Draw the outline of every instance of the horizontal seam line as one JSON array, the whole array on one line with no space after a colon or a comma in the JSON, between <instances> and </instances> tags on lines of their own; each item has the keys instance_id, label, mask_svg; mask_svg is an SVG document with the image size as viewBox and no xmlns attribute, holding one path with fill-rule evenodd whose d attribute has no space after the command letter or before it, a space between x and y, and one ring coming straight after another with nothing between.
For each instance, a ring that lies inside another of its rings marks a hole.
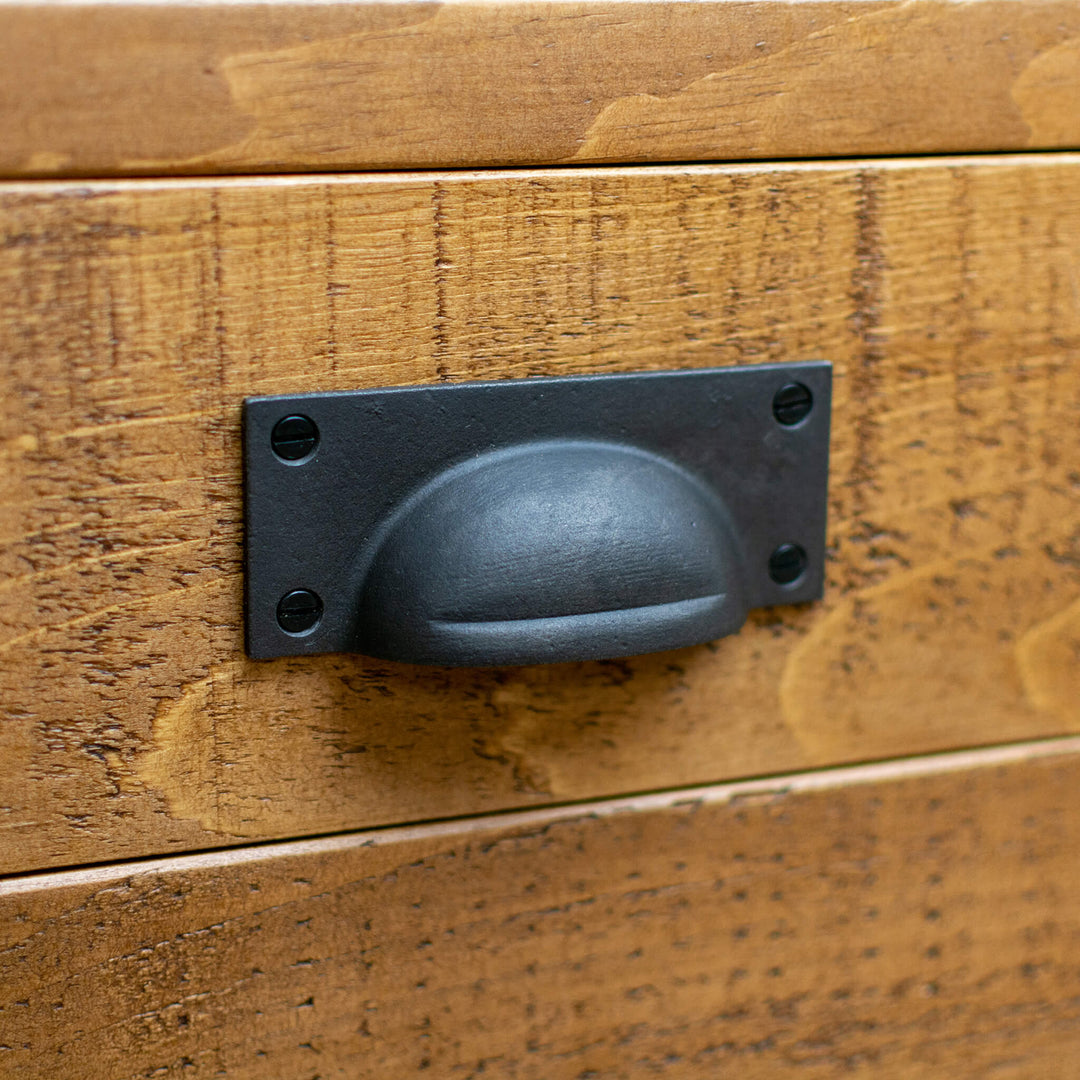
<instances>
[{"instance_id":1,"label":"horizontal seam line","mask_svg":"<svg viewBox=\"0 0 1080 1080\"><path fill-rule=\"evenodd\" d=\"M261 171L255 165L243 170L215 172L109 173L54 173L37 175L0 171L0 185L16 185L140 184L196 181L211 184L217 181L255 181L270 178L327 178L353 175L358 177L403 176L422 177L428 175L482 173L486 174L569 170L636 170L689 167L748 167L836 165L858 166L865 163L950 161L1066 156L1080 152L1080 143L1062 146L926 151L900 151L876 154L858 153L803 157L768 156L755 158L659 159L620 161L580 161L534 162L513 164L419 165L367 166L360 164L337 168L269 167Z\"/></svg>"},{"instance_id":2,"label":"horizontal seam line","mask_svg":"<svg viewBox=\"0 0 1080 1080\"><path fill-rule=\"evenodd\" d=\"M237 863L256 860L261 853L283 857L304 854L304 848L353 837L373 842L396 832L408 840L430 830L432 837L449 834L455 825L462 835L500 826L551 824L572 819L579 810L605 816L661 809L701 800L712 792L718 802L756 794L794 794L943 774L976 768L988 768L1080 752L1080 735L1067 735L878 760L871 760L812 769L556 802L530 807L511 807L471 814L392 823L283 838L266 838L245 843L89 863L32 869L0 874L0 898L22 891L17 885L39 888L63 886L62 876L101 871L101 881L131 873L180 871L206 857L220 856L224 866L230 857L248 855Z\"/></svg>"}]
</instances>

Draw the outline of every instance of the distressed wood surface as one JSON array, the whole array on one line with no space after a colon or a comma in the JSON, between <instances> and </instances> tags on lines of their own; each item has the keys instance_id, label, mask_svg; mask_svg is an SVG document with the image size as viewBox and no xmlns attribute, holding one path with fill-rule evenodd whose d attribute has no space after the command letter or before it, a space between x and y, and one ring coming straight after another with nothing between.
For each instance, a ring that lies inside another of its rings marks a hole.
<instances>
[{"instance_id":1,"label":"distressed wood surface","mask_svg":"<svg viewBox=\"0 0 1080 1080\"><path fill-rule=\"evenodd\" d=\"M1080 739L1060 745L986 752L599 804L15 879L0 883L0 1073L9 1078L104 1080L147 1076L296 1078L450 1076L553 1080L588 1077L905 1078L1071 1078L1080 1058L1080 819L1075 811Z\"/></svg>"},{"instance_id":2,"label":"distressed wood surface","mask_svg":"<svg viewBox=\"0 0 1080 1080\"><path fill-rule=\"evenodd\" d=\"M0 175L25 176L298 171L598 162L720 160L1080 147L1080 0L764 0L757 2L270 3L45 2L0 4Z\"/></svg>"},{"instance_id":3,"label":"distressed wood surface","mask_svg":"<svg viewBox=\"0 0 1080 1080\"><path fill-rule=\"evenodd\" d=\"M0 868L21 871L597 797L1080 731L1080 157L720 168L696 167L343 178L0 186L0 407ZM242 656L239 406L245 395L480 378L810 359L835 362L828 586L823 603L755 613L741 634L706 646L618 662L484 670L423 669L345 655L255 663Z\"/></svg>"}]
</instances>

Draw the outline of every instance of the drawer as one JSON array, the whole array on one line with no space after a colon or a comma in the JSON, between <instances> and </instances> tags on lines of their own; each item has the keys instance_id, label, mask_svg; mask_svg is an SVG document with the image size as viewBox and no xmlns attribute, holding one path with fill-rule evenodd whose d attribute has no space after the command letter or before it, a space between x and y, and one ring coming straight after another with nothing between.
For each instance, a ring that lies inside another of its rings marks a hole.
<instances>
[{"instance_id":1,"label":"drawer","mask_svg":"<svg viewBox=\"0 0 1080 1080\"><path fill-rule=\"evenodd\" d=\"M1075 793L1080 772L1080 86L1078 0L849 0L267 3L16 2L0 7L0 976L0 1077L99 1080L156 1076L307 1079L428 1075L552 1080L722 1076L1031 1079L1076 1073L1080 1020ZM643 372L819 360L834 365L824 599L755 611L738 635L627 660L479 669L424 667L343 654L254 661L244 653L241 403L249 396L502 380L595 373Z\"/></svg>"},{"instance_id":2,"label":"drawer","mask_svg":"<svg viewBox=\"0 0 1080 1080\"><path fill-rule=\"evenodd\" d=\"M17 872L555 804L1071 733L1080 727L1080 532L1080 305L1080 157L1053 156L302 177L11 183L0 185L0 407L4 412L0 706L0 870ZM827 593L822 603L756 612L741 634L704 646L623 661L482 670L420 668L345 655L251 662L242 647L240 405L246 395L543 375L819 359L835 364Z\"/></svg>"},{"instance_id":3,"label":"drawer","mask_svg":"<svg viewBox=\"0 0 1080 1080\"><path fill-rule=\"evenodd\" d=\"M823 1078L856 1072L881 1077L1034 1077L1070 1075L1079 1024L1076 789L1080 779L1079 739L1039 748L1010 748L593 804L26 877L0 884L0 1073L12 1078L164 1076L211 1077L500 1076L536 1080L553 1076Z\"/></svg>"}]
</instances>

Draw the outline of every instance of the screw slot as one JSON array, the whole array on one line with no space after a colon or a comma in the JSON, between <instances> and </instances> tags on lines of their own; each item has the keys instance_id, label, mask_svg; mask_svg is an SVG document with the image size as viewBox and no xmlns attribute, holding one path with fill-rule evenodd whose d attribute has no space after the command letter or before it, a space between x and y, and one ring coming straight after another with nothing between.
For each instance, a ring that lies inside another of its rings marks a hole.
<instances>
[{"instance_id":1,"label":"screw slot","mask_svg":"<svg viewBox=\"0 0 1080 1080\"><path fill-rule=\"evenodd\" d=\"M309 589L299 589L290 592L281 598L277 606L277 621L282 630L293 635L303 634L312 630L319 624L323 611L323 604L320 597Z\"/></svg>"},{"instance_id":2,"label":"screw slot","mask_svg":"<svg viewBox=\"0 0 1080 1080\"><path fill-rule=\"evenodd\" d=\"M808 563L808 558L804 549L797 544L785 543L775 549L769 559L769 573L772 580L776 583L782 585L790 585L801 579L806 570Z\"/></svg>"},{"instance_id":3,"label":"screw slot","mask_svg":"<svg viewBox=\"0 0 1080 1080\"><path fill-rule=\"evenodd\" d=\"M301 415L289 415L279 420L274 426L271 436L271 445L274 452L280 459L290 462L296 462L306 458L313 452L317 444L319 435L317 426L309 417Z\"/></svg>"},{"instance_id":4,"label":"screw slot","mask_svg":"<svg viewBox=\"0 0 1080 1080\"><path fill-rule=\"evenodd\" d=\"M776 392L773 399L773 413L776 420L784 426L794 426L807 417L813 408L813 395L809 388L803 384L794 382L785 385Z\"/></svg>"}]
</instances>

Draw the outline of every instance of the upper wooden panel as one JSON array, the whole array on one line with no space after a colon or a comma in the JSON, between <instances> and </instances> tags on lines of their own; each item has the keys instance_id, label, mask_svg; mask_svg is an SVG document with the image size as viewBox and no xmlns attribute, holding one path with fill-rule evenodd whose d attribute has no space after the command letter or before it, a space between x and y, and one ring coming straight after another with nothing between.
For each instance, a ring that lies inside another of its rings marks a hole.
<instances>
[{"instance_id":1,"label":"upper wooden panel","mask_svg":"<svg viewBox=\"0 0 1080 1080\"><path fill-rule=\"evenodd\" d=\"M1080 894L1078 878L1080 761L1074 739L1029 760L1018 750L655 796L641 799L71 872L0 882L0 1073L8 1080L131 1080L144 1077L391 1080L419 1075L510 1080L699 1080L703 1077L809 1080L854 1076L888 1080L1074 1080L1080 1058Z\"/></svg>"},{"instance_id":2,"label":"upper wooden panel","mask_svg":"<svg viewBox=\"0 0 1080 1080\"><path fill-rule=\"evenodd\" d=\"M842 166L640 168L366 178L10 185L0 189L0 744L0 866L11 871L658 788L1080 730L1080 304L1080 158ZM822 604L758 612L739 635L702 647L619 662L482 670L423 669L344 655L254 663L242 656L240 404L245 395L477 378L809 359L835 362L827 596Z\"/></svg>"},{"instance_id":3,"label":"upper wooden panel","mask_svg":"<svg viewBox=\"0 0 1080 1080\"><path fill-rule=\"evenodd\" d=\"M721 2L271 3L129 3L93 0L87 3L44 2L0 5L0 175L81 175L301 171L438 166L781 158L1080 147L1080 0L890 0Z\"/></svg>"}]
</instances>

